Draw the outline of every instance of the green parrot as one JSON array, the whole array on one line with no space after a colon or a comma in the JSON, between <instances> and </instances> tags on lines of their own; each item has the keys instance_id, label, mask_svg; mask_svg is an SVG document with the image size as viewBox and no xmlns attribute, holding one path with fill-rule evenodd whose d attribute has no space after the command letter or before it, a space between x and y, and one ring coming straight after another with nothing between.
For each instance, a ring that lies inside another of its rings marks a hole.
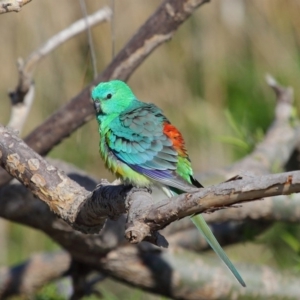
<instances>
[{"instance_id":1,"label":"green parrot","mask_svg":"<svg viewBox=\"0 0 300 300\"><path fill-rule=\"evenodd\" d=\"M159 108L153 104L139 101L126 83L117 80L102 82L92 90L92 97L99 126L100 140L100 153L108 169L125 183L138 187L150 187L154 185L162 189L169 197L195 189L204 187L193 177L191 164L182 135L170 122ZM217 241L201 214L191 217L192 221L206 239L208 243L224 262L242 286L246 286L244 281Z\"/></svg>"}]
</instances>

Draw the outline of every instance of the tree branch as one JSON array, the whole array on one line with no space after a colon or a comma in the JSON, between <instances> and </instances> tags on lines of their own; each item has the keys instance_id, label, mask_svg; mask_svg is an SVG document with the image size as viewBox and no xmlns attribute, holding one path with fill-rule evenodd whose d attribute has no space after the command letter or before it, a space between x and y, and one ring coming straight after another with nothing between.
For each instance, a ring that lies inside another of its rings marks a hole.
<instances>
[{"instance_id":1,"label":"tree branch","mask_svg":"<svg viewBox=\"0 0 300 300\"><path fill-rule=\"evenodd\" d=\"M31 108L33 101L34 101L35 87L33 82L31 82L27 89L26 93L23 94L23 98L21 102L15 102L12 93L10 93L12 107L11 110L11 116L7 126L13 129L18 131L19 133L22 131L23 127Z\"/></svg>"},{"instance_id":2,"label":"tree branch","mask_svg":"<svg viewBox=\"0 0 300 300\"><path fill-rule=\"evenodd\" d=\"M144 191L133 191L128 194L128 186L99 187L92 197L90 193L48 163L42 158L31 150L24 142L2 126L0 126L0 163L12 175L20 181L49 206L52 210L73 227L84 232L99 232L108 216L118 216L126 212L129 205L127 230L125 234L127 238L134 243L153 237L153 233L178 219L194 214L214 211L234 204L265 197L295 193L300 191L300 171L256 177L251 177L223 183L215 186L193 191L173 198L154 202L150 194ZM134 205L136 200L140 205ZM83 214L88 217L79 217ZM155 243L158 237L154 237ZM116 188L119 193L116 195ZM144 200L140 201L142 196Z\"/></svg>"},{"instance_id":3,"label":"tree branch","mask_svg":"<svg viewBox=\"0 0 300 300\"><path fill-rule=\"evenodd\" d=\"M126 212L128 207L130 207L126 227L126 236L129 241L134 242L139 242L144 239L161 246L167 246L166 240L141 219L141 215L143 215L151 210L150 203L153 204L153 200L147 192L132 193L128 198L127 195L130 190L130 187L117 186L112 188L104 182L103 187L96 190L92 197L86 195L80 199L81 203L76 209L72 220L65 219L67 216L60 216L75 228L83 231L97 233L102 227L106 217L114 218ZM273 79L270 83L276 92L277 96L276 117L264 140L249 157L236 164L234 169L238 166L251 165L253 166L253 162L256 167L264 168L273 166L272 160L279 162L278 157L284 165L286 161L299 138L299 127L295 119L296 127L292 126L290 119L293 98L290 90L279 86ZM233 219L241 220L242 218L254 216L256 218L259 216L270 219L272 215L278 214L278 210L272 209L280 207L281 200L267 200L269 204L264 206L264 210L261 209L261 205L254 203L245 204L251 208L245 211L243 208L222 210L208 216L207 220L223 221ZM284 151L274 145L274 140L277 144L284 145L285 149ZM289 215L296 220L295 210L291 210ZM257 164L257 157L263 157L264 164L261 163ZM7 140L5 146L11 145L13 141ZM37 155L33 153L27 159L29 162L32 155ZM181 218L185 215L179 215L175 218ZM295 206L298 202L298 198L295 199ZM141 197L142 196L148 200L144 201ZM282 218L287 219L286 213ZM99 223L99 218L103 221ZM278 109L283 107L286 109ZM125 201L126 197L129 201ZM282 111L285 112L282 116Z\"/></svg>"},{"instance_id":4,"label":"tree branch","mask_svg":"<svg viewBox=\"0 0 300 300\"><path fill-rule=\"evenodd\" d=\"M205 174L199 174L198 179L199 177L200 182L206 181L213 182L224 180L226 180L238 174L243 175L246 171L248 175L258 175L267 174L283 168L289 159L292 153L300 142L300 127L299 120L294 116L293 111L294 110L293 103L294 102L293 91L291 87L284 87L278 84L274 78L269 75L268 76L267 82L274 92L276 96L275 117L273 122L269 127L264 139L260 142L250 154L232 165L226 167L222 169L214 170Z\"/></svg>"},{"instance_id":5,"label":"tree branch","mask_svg":"<svg viewBox=\"0 0 300 300\"><path fill-rule=\"evenodd\" d=\"M33 73L39 61L59 46L73 37L85 30L87 25L92 27L101 22L109 20L112 13L109 7L104 7L86 18L79 20L72 24L67 28L50 38L46 43L29 55L25 62L21 59L18 60L19 81L14 91L9 92L12 105L11 117L8 126L21 132L22 128L29 112L34 99L34 95L35 87L33 81ZM3 185L8 182L11 178L7 173L0 169L0 185Z\"/></svg>"},{"instance_id":6,"label":"tree branch","mask_svg":"<svg viewBox=\"0 0 300 300\"><path fill-rule=\"evenodd\" d=\"M90 89L99 82L116 78L127 80L137 67L160 45L170 39L181 24L192 15L197 8L209 0L165 0L151 17L145 23L119 53L111 63L98 78L77 95L71 101L61 108L25 138L26 143L37 152L42 155L46 154L57 144L89 120L95 113L90 101Z\"/></svg>"},{"instance_id":7,"label":"tree branch","mask_svg":"<svg viewBox=\"0 0 300 300\"><path fill-rule=\"evenodd\" d=\"M19 12L21 9L21 7L28 3L32 1L33 0L0 0L0 14L10 12Z\"/></svg>"},{"instance_id":8,"label":"tree branch","mask_svg":"<svg viewBox=\"0 0 300 300\"><path fill-rule=\"evenodd\" d=\"M239 243L247 242L252 240L258 235L262 232L270 227L270 221L264 221L259 219L254 221L245 220L239 222L233 221L226 221L222 223L210 223L211 230L219 243L222 247ZM198 252L202 251L211 250L210 246L205 239L193 225L191 221L187 220L190 224L185 229L172 233L168 235L168 241L173 247L177 246ZM173 227L175 223L172 224L168 227ZM209 214L205 214L206 218ZM161 233L165 234L165 230ZM182 221L176 222L176 223L180 223Z\"/></svg>"},{"instance_id":9,"label":"tree branch","mask_svg":"<svg viewBox=\"0 0 300 300\"><path fill-rule=\"evenodd\" d=\"M32 195L30 191L15 183L0 189L0 217L42 230L66 249L75 253L77 257L85 256L85 251L96 253L106 253L124 242L124 233L125 221L123 217L115 221L108 220L100 235L89 235L79 234L61 220L57 218L51 213L46 205ZM226 209L222 209L210 214L205 214L205 219L209 222L223 222L223 224L212 225L212 229L221 244L224 245L234 243L241 240L242 232L250 226L252 229L257 227L257 233L266 228L266 224L279 220L284 222L297 223L300 221L300 216L297 208L300 204L300 194L295 194L291 196L280 196L264 199L264 205L259 201L244 203L242 207L230 207ZM163 234L167 236L171 245L180 245L185 246L190 249L207 249L207 243L199 235L197 231L193 233L191 221L186 218L172 224L163 230ZM74 180L86 189L91 190L95 187L97 180L90 177L85 173L63 162L50 159L50 163L63 169ZM230 220L237 221L253 220L253 223L240 224L230 223L223 225ZM32 218L38 214L39 218ZM74 248L73 244L80 245ZM238 235L241 238L234 238Z\"/></svg>"},{"instance_id":10,"label":"tree branch","mask_svg":"<svg viewBox=\"0 0 300 300\"><path fill-rule=\"evenodd\" d=\"M49 164L37 154L33 151L19 138L11 132L0 125L0 133L1 139L0 154L1 164L10 174L16 178L32 191L32 193L47 203L51 210L60 216L65 221L70 224L74 224L81 203L90 196L90 193L73 181L62 172ZM106 218L99 218L98 225L102 228Z\"/></svg>"},{"instance_id":11,"label":"tree branch","mask_svg":"<svg viewBox=\"0 0 300 300\"><path fill-rule=\"evenodd\" d=\"M112 251L108 255L101 257L85 255L82 262L86 268L98 269L102 273L109 275L120 281L154 293L177 299L195 300L226 299L241 297L246 297L250 299L273 299L277 298L292 299L298 299L300 291L298 277L290 273L281 274L278 270L263 266L256 266L245 264L236 264L246 281L252 284L243 290L228 274L226 269L217 261L205 256L203 257L189 251L174 247L167 251L143 251L137 247L130 247L126 246ZM15 295L21 293L30 294L46 282L60 277L69 272L71 259L69 254L65 252L48 253L34 255L26 262L12 268L0 268L0 297Z\"/></svg>"},{"instance_id":12,"label":"tree branch","mask_svg":"<svg viewBox=\"0 0 300 300\"><path fill-rule=\"evenodd\" d=\"M21 264L11 268L5 267L0 268L0 299L4 299L11 296L21 294L31 295L39 288L53 280L62 277L69 269L71 261L70 255L65 252L62 251L54 253L44 253L32 255L29 260Z\"/></svg>"},{"instance_id":13,"label":"tree branch","mask_svg":"<svg viewBox=\"0 0 300 300\"><path fill-rule=\"evenodd\" d=\"M251 299L298 299L300 291L298 276L294 276L290 274L282 274L273 269L266 267L262 267L244 264L235 264L245 280L245 281L252 283L245 289L240 286L228 275L228 271L216 260L201 256L186 250L178 248L171 248L167 251L160 251L144 252L135 247L122 247L111 252L100 260L100 270L119 280L160 295L164 295L173 299L199 300L236 299L240 297L245 297Z\"/></svg>"},{"instance_id":14,"label":"tree branch","mask_svg":"<svg viewBox=\"0 0 300 300\"><path fill-rule=\"evenodd\" d=\"M248 176L255 176L255 175L272 173L275 169L280 170L284 168L300 141L300 127L299 120L294 117L293 110L293 102L294 100L292 88L280 86L273 77L268 74L266 78L269 86L274 90L276 97L275 118L268 130L262 142L258 144L253 152L241 160L224 169L216 170L215 173L206 175L206 177L211 177L211 179L221 174L223 179L232 177L233 175L240 174L247 170ZM293 218L297 219L296 208L300 199L300 195L294 195L288 198L286 197L272 197L264 200L264 206L257 202L246 203L240 207L217 211L213 214L206 215L207 222L224 222L230 220L240 221L248 219L257 220L272 221L280 220L288 222L292 222ZM201 182L206 179L201 177ZM288 200L289 206L285 206ZM285 213L288 209L289 214Z\"/></svg>"},{"instance_id":15,"label":"tree branch","mask_svg":"<svg viewBox=\"0 0 300 300\"><path fill-rule=\"evenodd\" d=\"M293 296L294 286L297 281L291 274L279 275L275 271L268 268L257 268L246 266L239 268L245 278L251 282L251 286L245 291L239 290L227 273L215 268L217 264L207 259L203 260L192 253L174 248L167 252L142 252L138 250L131 250L126 254L127 247L112 252L104 257L102 247L106 246L109 250L108 244L116 237L103 235L84 235L77 233L54 217L46 208L42 202L31 196L31 200L25 199L26 195L22 186L19 193L17 186L9 187L4 190L11 190L11 194L6 197L2 190L0 215L6 217L10 214L10 219L32 225L33 227L42 229L69 251L78 260L91 266L97 267L117 279L123 281L141 288L145 288L155 293L172 294L175 299L198 299L204 291L207 285L212 285L213 281L210 276L214 277L221 272L222 276L218 275L218 287L229 284L233 290L226 290L218 299L228 298L230 292L240 295L246 294L253 297L255 293L265 299L272 299L277 292L277 288L288 287L280 291L280 295L285 294L286 299L298 299ZM84 173L75 174L73 169L69 169L61 162L56 163L73 174L73 178L84 178ZM264 282L268 282L276 287L270 295L266 295L266 290ZM85 186L91 188L94 184L85 178L80 182L86 182ZM113 229L120 233L123 227L116 227L114 223L107 233ZM269 280L262 276L263 272L267 272L274 275ZM32 215L38 215L42 218L33 218ZM208 280L201 284L201 278ZM182 295L184 289L187 295ZM159 270L154 266L160 265ZM157 275L158 281L153 280ZM286 212L286 217L291 217ZM202 262L206 267L202 268ZM163 289L170 286L171 281L172 287ZM89 256L85 255L88 250ZM127 275L122 279L123 274ZM99 257L103 257L100 262ZM211 299L208 295L206 299ZM8 205L3 206L4 202Z\"/></svg>"},{"instance_id":16,"label":"tree branch","mask_svg":"<svg viewBox=\"0 0 300 300\"><path fill-rule=\"evenodd\" d=\"M205 3L209 2L209 0L165 0L151 17L141 26L137 32L119 53L105 70L88 86L51 116L42 124L35 129L25 138L25 142L34 150L41 155L45 155L55 146L77 129L91 119L94 114L94 110L90 100L90 89L99 82L117 78L123 80L127 80L137 67L160 45L170 39L181 24L192 15L197 8ZM7 173L0 170L0 186L6 184L11 178Z\"/></svg>"},{"instance_id":17,"label":"tree branch","mask_svg":"<svg viewBox=\"0 0 300 300\"><path fill-rule=\"evenodd\" d=\"M10 91L10 96L12 104L16 105L24 102L24 98L27 94L31 86L33 86L33 74L35 69L37 65L45 56L50 54L54 50L61 45L70 39L79 34L85 30L87 26L92 27L102 22L107 21L111 18L112 13L110 7L105 7L86 17L75 22L65 29L53 36L44 44L28 56L24 63L22 59L18 60L19 81L17 86L14 91Z\"/></svg>"},{"instance_id":18,"label":"tree branch","mask_svg":"<svg viewBox=\"0 0 300 300\"><path fill-rule=\"evenodd\" d=\"M234 204L241 203L246 201L257 200L266 197L278 195L285 195L300 192L300 171L296 172L292 172L241 179L233 182L227 182L214 186L190 193L183 194L179 196L157 202L149 205L146 204L136 216L131 226L125 232L135 232L136 238L134 242L139 242L152 233L163 228L176 220L191 215L206 212L212 212L221 208L225 208ZM149 226L145 230L145 224Z\"/></svg>"}]
</instances>

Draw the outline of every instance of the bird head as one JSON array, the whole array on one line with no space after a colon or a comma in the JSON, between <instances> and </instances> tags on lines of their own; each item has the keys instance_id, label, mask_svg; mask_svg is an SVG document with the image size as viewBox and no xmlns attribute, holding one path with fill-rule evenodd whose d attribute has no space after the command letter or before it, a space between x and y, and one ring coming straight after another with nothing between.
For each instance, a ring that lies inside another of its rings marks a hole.
<instances>
[{"instance_id":1,"label":"bird head","mask_svg":"<svg viewBox=\"0 0 300 300\"><path fill-rule=\"evenodd\" d=\"M102 114L108 115L113 114L117 114L123 112L131 103L135 98L133 93L127 84L122 81L118 80L114 80L107 82L103 82L94 88L92 92L92 98L97 115Z\"/></svg>"}]
</instances>

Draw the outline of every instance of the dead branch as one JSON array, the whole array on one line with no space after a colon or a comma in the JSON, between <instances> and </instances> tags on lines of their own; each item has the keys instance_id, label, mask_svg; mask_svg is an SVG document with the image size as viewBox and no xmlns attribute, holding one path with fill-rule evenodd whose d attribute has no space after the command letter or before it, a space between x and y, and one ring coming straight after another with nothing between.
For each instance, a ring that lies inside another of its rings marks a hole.
<instances>
[{"instance_id":1,"label":"dead branch","mask_svg":"<svg viewBox=\"0 0 300 300\"><path fill-rule=\"evenodd\" d=\"M0 163L13 176L21 182L49 206L51 210L73 227L84 232L98 232L102 228L107 217L118 216L126 212L129 206L127 229L125 234L127 238L134 243L153 237L153 233L165 227L176 220L198 213L209 212L235 204L266 197L296 193L300 191L300 171L246 178L223 183L207 188L192 191L170 199L154 202L150 194L144 191L131 191L128 198L128 186L99 187L92 195L64 174L52 166L32 150L19 138L15 134L0 126ZM139 202L138 206L133 205L135 201ZM141 197L147 200L140 201ZM156 237L153 242L158 242Z\"/></svg>"},{"instance_id":2,"label":"dead branch","mask_svg":"<svg viewBox=\"0 0 300 300\"><path fill-rule=\"evenodd\" d=\"M11 268L5 267L0 268L0 299L5 299L10 296L24 294L28 296L33 294L39 288L53 280L62 277L69 269L71 261L70 255L62 251L54 253L48 253L34 254L24 263Z\"/></svg>"},{"instance_id":3,"label":"dead branch","mask_svg":"<svg viewBox=\"0 0 300 300\"><path fill-rule=\"evenodd\" d=\"M134 240L131 242L139 242L152 233L163 228L176 220L180 219L187 216L205 212L212 212L219 208L225 208L234 204L246 202L244 201L258 200L265 197L280 195L285 195L300 192L300 172L286 172L288 173L275 174L243 179L232 182L228 182L207 188L202 189L196 192L184 194L170 199L167 199L151 204L151 200L140 209L139 213L135 214L135 217L126 231L126 236L134 233ZM147 223L148 229L144 228Z\"/></svg>"},{"instance_id":4,"label":"dead branch","mask_svg":"<svg viewBox=\"0 0 300 300\"><path fill-rule=\"evenodd\" d=\"M88 86L51 116L42 124L39 126L25 138L25 142L34 150L41 155L45 155L55 146L77 129L91 119L94 114L94 110L90 100L90 89L99 82L117 78L126 81L139 65L159 46L171 38L181 24L189 18L197 8L210 1L208 0L165 0L151 17L141 26L133 37L124 47L105 70ZM5 172L0 169L0 186L6 184L12 178Z\"/></svg>"},{"instance_id":5,"label":"dead branch","mask_svg":"<svg viewBox=\"0 0 300 300\"><path fill-rule=\"evenodd\" d=\"M227 221L220 223L210 223L210 227L214 235L222 247L229 245L246 242L250 241L270 227L270 221L266 221L258 219L254 221L247 220L239 221ZM186 226L186 229L181 230L168 235L168 243L174 247L177 246L198 252L203 251L210 251L211 248L205 239L194 226L190 225L190 227ZM175 223L173 223L168 227L173 227ZM165 235L164 229L161 233ZM205 217L210 215L211 214L206 214ZM175 222L180 224L181 221ZM187 220L190 224L190 220Z\"/></svg>"},{"instance_id":6,"label":"dead branch","mask_svg":"<svg viewBox=\"0 0 300 300\"><path fill-rule=\"evenodd\" d=\"M22 102L14 102L13 98L11 98L12 107L11 110L11 114L10 119L7 126L19 132L19 133L22 131L23 127L31 108L34 99L35 89L33 82L32 81L26 92L27 93L22 96L24 96Z\"/></svg>"},{"instance_id":7,"label":"dead branch","mask_svg":"<svg viewBox=\"0 0 300 300\"><path fill-rule=\"evenodd\" d=\"M14 183L9 186L1 188L0 192L1 198L1 204L0 217L15 222L41 230L80 261L82 257L89 253L90 257L95 255L98 258L125 242L124 233L125 219L122 217L115 221L108 219L104 227L99 235L83 234L75 230L69 225L53 213L46 204L38 199L28 190L23 186L17 183ZM40 216L37 218L32 216Z\"/></svg>"},{"instance_id":8,"label":"dead branch","mask_svg":"<svg viewBox=\"0 0 300 300\"><path fill-rule=\"evenodd\" d=\"M32 1L30 0L0 0L0 14L10 12L19 12L21 9L21 7L30 2Z\"/></svg>"},{"instance_id":9,"label":"dead branch","mask_svg":"<svg viewBox=\"0 0 300 300\"><path fill-rule=\"evenodd\" d=\"M50 209L56 213L68 223L74 223L79 207L85 198L89 197L90 193L70 179L65 174L49 164L37 154L32 151L24 142L10 131L5 129L0 125L1 146L0 155L2 163L1 163L11 175L15 177L31 190L33 194L46 202ZM99 218L100 228L104 225L105 219ZM19 150L11 152L9 149Z\"/></svg>"},{"instance_id":10,"label":"dead branch","mask_svg":"<svg viewBox=\"0 0 300 300\"><path fill-rule=\"evenodd\" d=\"M227 270L218 262L208 257L202 257L194 253L178 248L172 248L168 251L144 251L136 247L125 246L112 251L107 255L101 258L87 256L83 257L83 263L87 269L95 269L118 280L154 293L177 299L195 300L230 299L243 296L252 299L273 299L277 297L287 299L297 299L300 292L298 281L298 277L290 273L281 274L278 270L263 266L256 266L245 264L236 264L246 281L252 284L246 289L242 288L228 276ZM70 270L70 254L62 251L54 253L33 255L30 260L18 266L0 269L0 297L21 294L31 294L44 283L62 276Z\"/></svg>"},{"instance_id":11,"label":"dead branch","mask_svg":"<svg viewBox=\"0 0 300 300\"><path fill-rule=\"evenodd\" d=\"M102 298L102 294L93 286L97 283L104 280L107 276L102 273L95 274L91 280L91 272L95 271L93 266L73 260L69 271L72 281L73 290L70 300L77 300L81 299L85 296L89 296L93 294L97 294L98 298Z\"/></svg>"},{"instance_id":12,"label":"dead branch","mask_svg":"<svg viewBox=\"0 0 300 300\"><path fill-rule=\"evenodd\" d=\"M272 173L276 169L282 169L289 159L294 150L300 144L300 126L299 121L293 114L293 101L294 103L293 91L291 87L284 87L278 84L274 78L269 75L268 76L267 82L274 91L276 96L275 117L273 122L270 126L264 138L255 148L251 153L239 161L230 166L221 169L215 170L202 174L198 174L198 179L202 182L207 182L215 183L217 179L219 181L226 180L238 174L246 176L262 175Z\"/></svg>"},{"instance_id":13,"label":"dead branch","mask_svg":"<svg viewBox=\"0 0 300 300\"><path fill-rule=\"evenodd\" d=\"M283 87L278 84L274 78L268 75L267 82L274 91L276 96L275 119L273 123L270 127L262 143L258 144L253 152L247 157L231 167L229 174L230 177L236 175L236 173L240 174L239 170L251 170L251 173L256 174L266 174L272 172L276 166L278 168L285 166L284 165L288 160L292 152L300 141L300 127L299 120L295 119L292 112L293 110L293 103L294 99L293 94L293 89L290 87Z\"/></svg>"},{"instance_id":14,"label":"dead branch","mask_svg":"<svg viewBox=\"0 0 300 300\"><path fill-rule=\"evenodd\" d=\"M122 80L127 80L137 67L159 46L170 39L181 24L200 6L209 0L165 0L151 17L145 23L119 53L111 63L98 78L82 91L67 104L61 108L24 139L29 146L42 155L46 154L57 144L64 138L88 121L95 113L90 101L90 91L91 87L102 81L106 81L114 78L118 78ZM51 128L51 135L47 130Z\"/></svg>"},{"instance_id":15,"label":"dead branch","mask_svg":"<svg viewBox=\"0 0 300 300\"><path fill-rule=\"evenodd\" d=\"M76 253L77 257L84 255L84 251L96 253L106 253L117 246L124 242L124 233L125 221L123 217L115 221L108 220L100 235L86 235L78 233L68 225L51 213L47 205L33 196L30 191L26 189L18 183L14 183L0 189L0 217L42 230L66 249ZM263 200L264 205L256 201L242 204L247 207L244 211L242 208L229 208L220 210L210 214L205 214L206 220L210 222L228 222L228 220L240 221L251 220L255 221L249 224L241 224L231 223L212 225L212 229L221 244L224 245L231 243L235 243L241 240L243 229L250 225L252 229L256 227L261 230L267 227L264 224L278 220L291 223L298 223L300 219L298 208L300 204L300 194L295 194L290 196L281 196L267 198ZM193 232L191 223L188 218L173 223L162 231L163 234L167 236L171 246L176 244L185 246L191 249L206 249L208 244L199 236L198 232ZM60 161L51 160L51 164L54 164L67 172L70 177L86 189L91 190L95 187L97 180L88 176L87 174L71 166ZM73 247L74 243L82 247ZM38 214L39 218L32 218ZM257 233L261 232L257 229ZM237 236L241 238L233 238Z\"/></svg>"},{"instance_id":16,"label":"dead branch","mask_svg":"<svg viewBox=\"0 0 300 300\"><path fill-rule=\"evenodd\" d=\"M270 169L275 162L278 167L283 166L290 155L296 144L299 139L299 127L295 119L294 127L290 121L291 116L285 113L285 118L280 118L276 117L273 123L270 127L263 141L257 146L255 151L247 157L228 170L242 170L246 160L246 166L254 165L256 173L265 173L267 165ZM246 203L242 206L237 208L231 208L219 210L212 214L204 215L209 222L225 222L229 220L243 220L248 219L270 221L279 220L287 222L297 222L299 219L296 208L300 199L298 195L293 195L292 198L281 197L264 199L264 206L257 202ZM164 232L169 235L179 230L183 230L192 224L187 220L181 220L180 222L176 222L166 228ZM291 108L293 98L286 88L279 87L280 92L277 100L276 111L281 112L281 99L285 99L287 95L290 100L283 103L287 104ZM84 178L88 178L87 174L79 175L81 185L86 184ZM264 157L265 164L257 163L256 157ZM65 166L64 170L69 170L71 169L61 162L57 165L60 167ZM119 205L124 205L124 197L120 198ZM291 209L286 210L286 201L289 202ZM89 185L89 189L92 190L96 184L94 180L93 185ZM5 218L11 219L11 215L4 215ZM74 170L72 174L78 174L79 170ZM86 202L85 205L89 206L91 202ZM25 193L19 189L14 190L20 190L21 195ZM114 194L118 194L118 189L116 189ZM106 197L104 192L100 197ZM40 225L36 224L32 227L39 227ZM83 220L88 218L82 215ZM81 211L94 211L89 209ZM111 216L117 212L112 211ZM107 190L113 192L109 187ZM18 222L25 222L17 219ZM51 228L51 223L47 225ZM272 142L275 138L275 144ZM261 170L257 170L260 166ZM248 169L251 173L252 169ZM219 174L218 169L216 174ZM199 244L201 242L199 237ZM34 215L37 213L31 213ZM97 215L93 218L97 218Z\"/></svg>"},{"instance_id":17,"label":"dead branch","mask_svg":"<svg viewBox=\"0 0 300 300\"><path fill-rule=\"evenodd\" d=\"M71 255L75 256L77 260L97 267L117 279L123 281L122 274L127 273L125 278L128 283L142 288L146 287L153 292L160 293L167 282L173 282L173 277L178 278L179 273L181 281L176 281L172 287L173 291L165 289L163 293L169 292L173 294L175 299L199 299L197 293L203 292L204 286L213 283L208 275L204 273L208 271L211 276L216 276L221 273L225 275L218 278L218 285L232 284L235 292L237 287L226 272L222 273L219 269L215 270L216 264L206 259L201 261L208 267L203 269L197 266L193 272L189 272L194 264L194 258L198 263L200 258L187 251L178 250L171 250L163 254L152 252L145 253L138 250L131 250L126 255L126 250L114 251L106 256L102 256L119 244L111 243L122 230L124 224L113 222L106 233L102 232L101 236L80 234L52 214L44 203L33 197L31 193L21 186L16 184L1 189L1 203L0 216L43 230L64 247ZM238 266L245 278L251 281L252 289L248 288L246 293L253 296L254 290L265 299L268 299L264 294L266 290L264 284L260 283L263 270L268 270L273 273L272 281L276 287L284 287L288 281L292 288L294 284L294 277L287 273L284 278L273 270L266 268L257 269L245 265L245 267ZM92 179L85 178L85 174L58 162L61 167L71 174L72 178L79 180L87 188L92 188L95 184ZM148 261L156 262L162 267L158 270L144 263ZM163 281L159 280L155 283L152 279L162 273L170 277L164 277ZM208 281L202 285L198 278L203 270L203 281L205 277ZM186 298L182 296L182 281L184 281L184 287L187 292ZM285 217L291 221L294 217L286 212ZM117 235L111 235L113 229ZM194 291L197 296L191 298ZM33 218L34 214L41 218ZM103 257L100 265L98 260ZM237 295L245 292L240 290ZM285 202L282 207L287 207ZM268 298L272 299L272 293ZM171 275L168 270L172 270ZM228 298L225 294L224 298Z\"/></svg>"},{"instance_id":18,"label":"dead branch","mask_svg":"<svg viewBox=\"0 0 300 300\"><path fill-rule=\"evenodd\" d=\"M109 7L105 6L92 14L79 20L75 22L65 29L61 31L52 37L44 44L39 48L29 55L28 59L27 59L23 68L27 74L32 74L38 62L47 55L61 45L70 39L86 30L99 24L106 21L109 21L112 15L112 11Z\"/></svg>"},{"instance_id":19,"label":"dead branch","mask_svg":"<svg viewBox=\"0 0 300 300\"><path fill-rule=\"evenodd\" d=\"M213 173L204 176L203 180L208 177L211 182L214 177L222 176L222 178L229 178L236 174L241 174L244 176L255 176L261 174L268 174L273 172L274 168L283 169L293 153L300 141L300 126L299 122L293 115L293 102L294 100L292 88L280 86L271 75L267 75L267 82L274 91L276 96L275 117L264 138L255 148L255 150L243 159L224 169L217 170ZM273 222L277 220L288 221L288 216L284 214L286 203L288 201L291 208L288 212L297 220L295 208L300 199L300 195L291 195L287 201L285 196L281 197L272 197L265 199L263 207L259 202L246 203L240 207L226 209L217 211L213 214L206 215L207 222L224 222L230 220L240 221L249 219L256 220L261 219L261 220ZM244 170L248 170L246 174Z\"/></svg>"},{"instance_id":20,"label":"dead branch","mask_svg":"<svg viewBox=\"0 0 300 300\"><path fill-rule=\"evenodd\" d=\"M115 278L148 291L176 299L196 300L225 299L237 299L241 297L245 297L251 299L273 299L277 298L292 299L298 299L300 290L298 277L290 274L284 274L268 267L262 267L244 264L235 264L239 270L246 282L251 282L251 286L249 286L245 289L238 285L228 274L227 270L217 260L212 260L208 257L203 257L188 251L178 248L171 248L167 251L160 251L144 252L135 247L123 247L111 252L100 260L100 269Z\"/></svg>"},{"instance_id":21,"label":"dead branch","mask_svg":"<svg viewBox=\"0 0 300 300\"><path fill-rule=\"evenodd\" d=\"M33 75L34 71L38 64L45 56L50 54L54 50L61 45L70 39L86 30L87 26L92 27L102 22L107 21L111 18L112 13L110 7L103 7L103 8L88 16L82 19L75 22L68 27L52 37L44 44L28 56L24 63L22 59L18 59L18 63L19 79L18 84L14 91L11 91L9 95L10 95L11 101L13 105L20 105L16 107L18 107L24 102L24 98L28 93L30 88L33 87Z\"/></svg>"},{"instance_id":22,"label":"dead branch","mask_svg":"<svg viewBox=\"0 0 300 300\"><path fill-rule=\"evenodd\" d=\"M222 222L230 220L232 221L253 220L269 221L272 223L277 221L281 221L286 222L295 223L299 222L300 217L300 213L298 210L300 203L300 194L293 194L288 196L280 196L264 198L262 203L256 201L243 204L243 209L237 208L229 208L227 212L227 210L221 210L217 211L213 214L206 215L208 222Z\"/></svg>"},{"instance_id":23,"label":"dead branch","mask_svg":"<svg viewBox=\"0 0 300 300\"><path fill-rule=\"evenodd\" d=\"M35 87L33 81L33 74L38 62L56 48L65 42L86 29L86 26L94 26L102 22L110 19L112 13L109 7L104 7L88 17L75 22L67 28L50 38L46 43L29 55L25 62L21 59L18 60L19 81L17 86L13 92L12 90L9 94L12 106L11 115L8 126L20 132L22 129L31 108L34 98ZM4 176L6 182L10 180L9 174L2 172L5 170L0 170L0 174Z\"/></svg>"}]
</instances>

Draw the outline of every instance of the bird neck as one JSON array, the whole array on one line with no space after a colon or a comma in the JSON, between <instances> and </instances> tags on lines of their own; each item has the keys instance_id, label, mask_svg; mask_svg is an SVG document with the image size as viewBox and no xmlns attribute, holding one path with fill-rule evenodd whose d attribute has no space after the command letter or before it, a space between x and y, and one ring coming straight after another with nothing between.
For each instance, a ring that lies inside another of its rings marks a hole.
<instances>
[{"instance_id":1,"label":"bird neck","mask_svg":"<svg viewBox=\"0 0 300 300\"><path fill-rule=\"evenodd\" d=\"M119 114L117 113L113 114L108 114L110 115L104 114L98 114L97 116L97 120L99 125L99 129L102 131L109 127L109 125L113 120L119 116Z\"/></svg>"},{"instance_id":2,"label":"bird neck","mask_svg":"<svg viewBox=\"0 0 300 300\"><path fill-rule=\"evenodd\" d=\"M114 113L106 114L102 112L96 115L98 116L96 116L99 126L99 128L102 132L109 127L109 124L115 119L120 117L120 114L125 114L123 113L129 112L137 108L142 107L146 105L145 103L140 101L135 98L130 102L130 103L128 106L122 113L118 112Z\"/></svg>"}]
</instances>

